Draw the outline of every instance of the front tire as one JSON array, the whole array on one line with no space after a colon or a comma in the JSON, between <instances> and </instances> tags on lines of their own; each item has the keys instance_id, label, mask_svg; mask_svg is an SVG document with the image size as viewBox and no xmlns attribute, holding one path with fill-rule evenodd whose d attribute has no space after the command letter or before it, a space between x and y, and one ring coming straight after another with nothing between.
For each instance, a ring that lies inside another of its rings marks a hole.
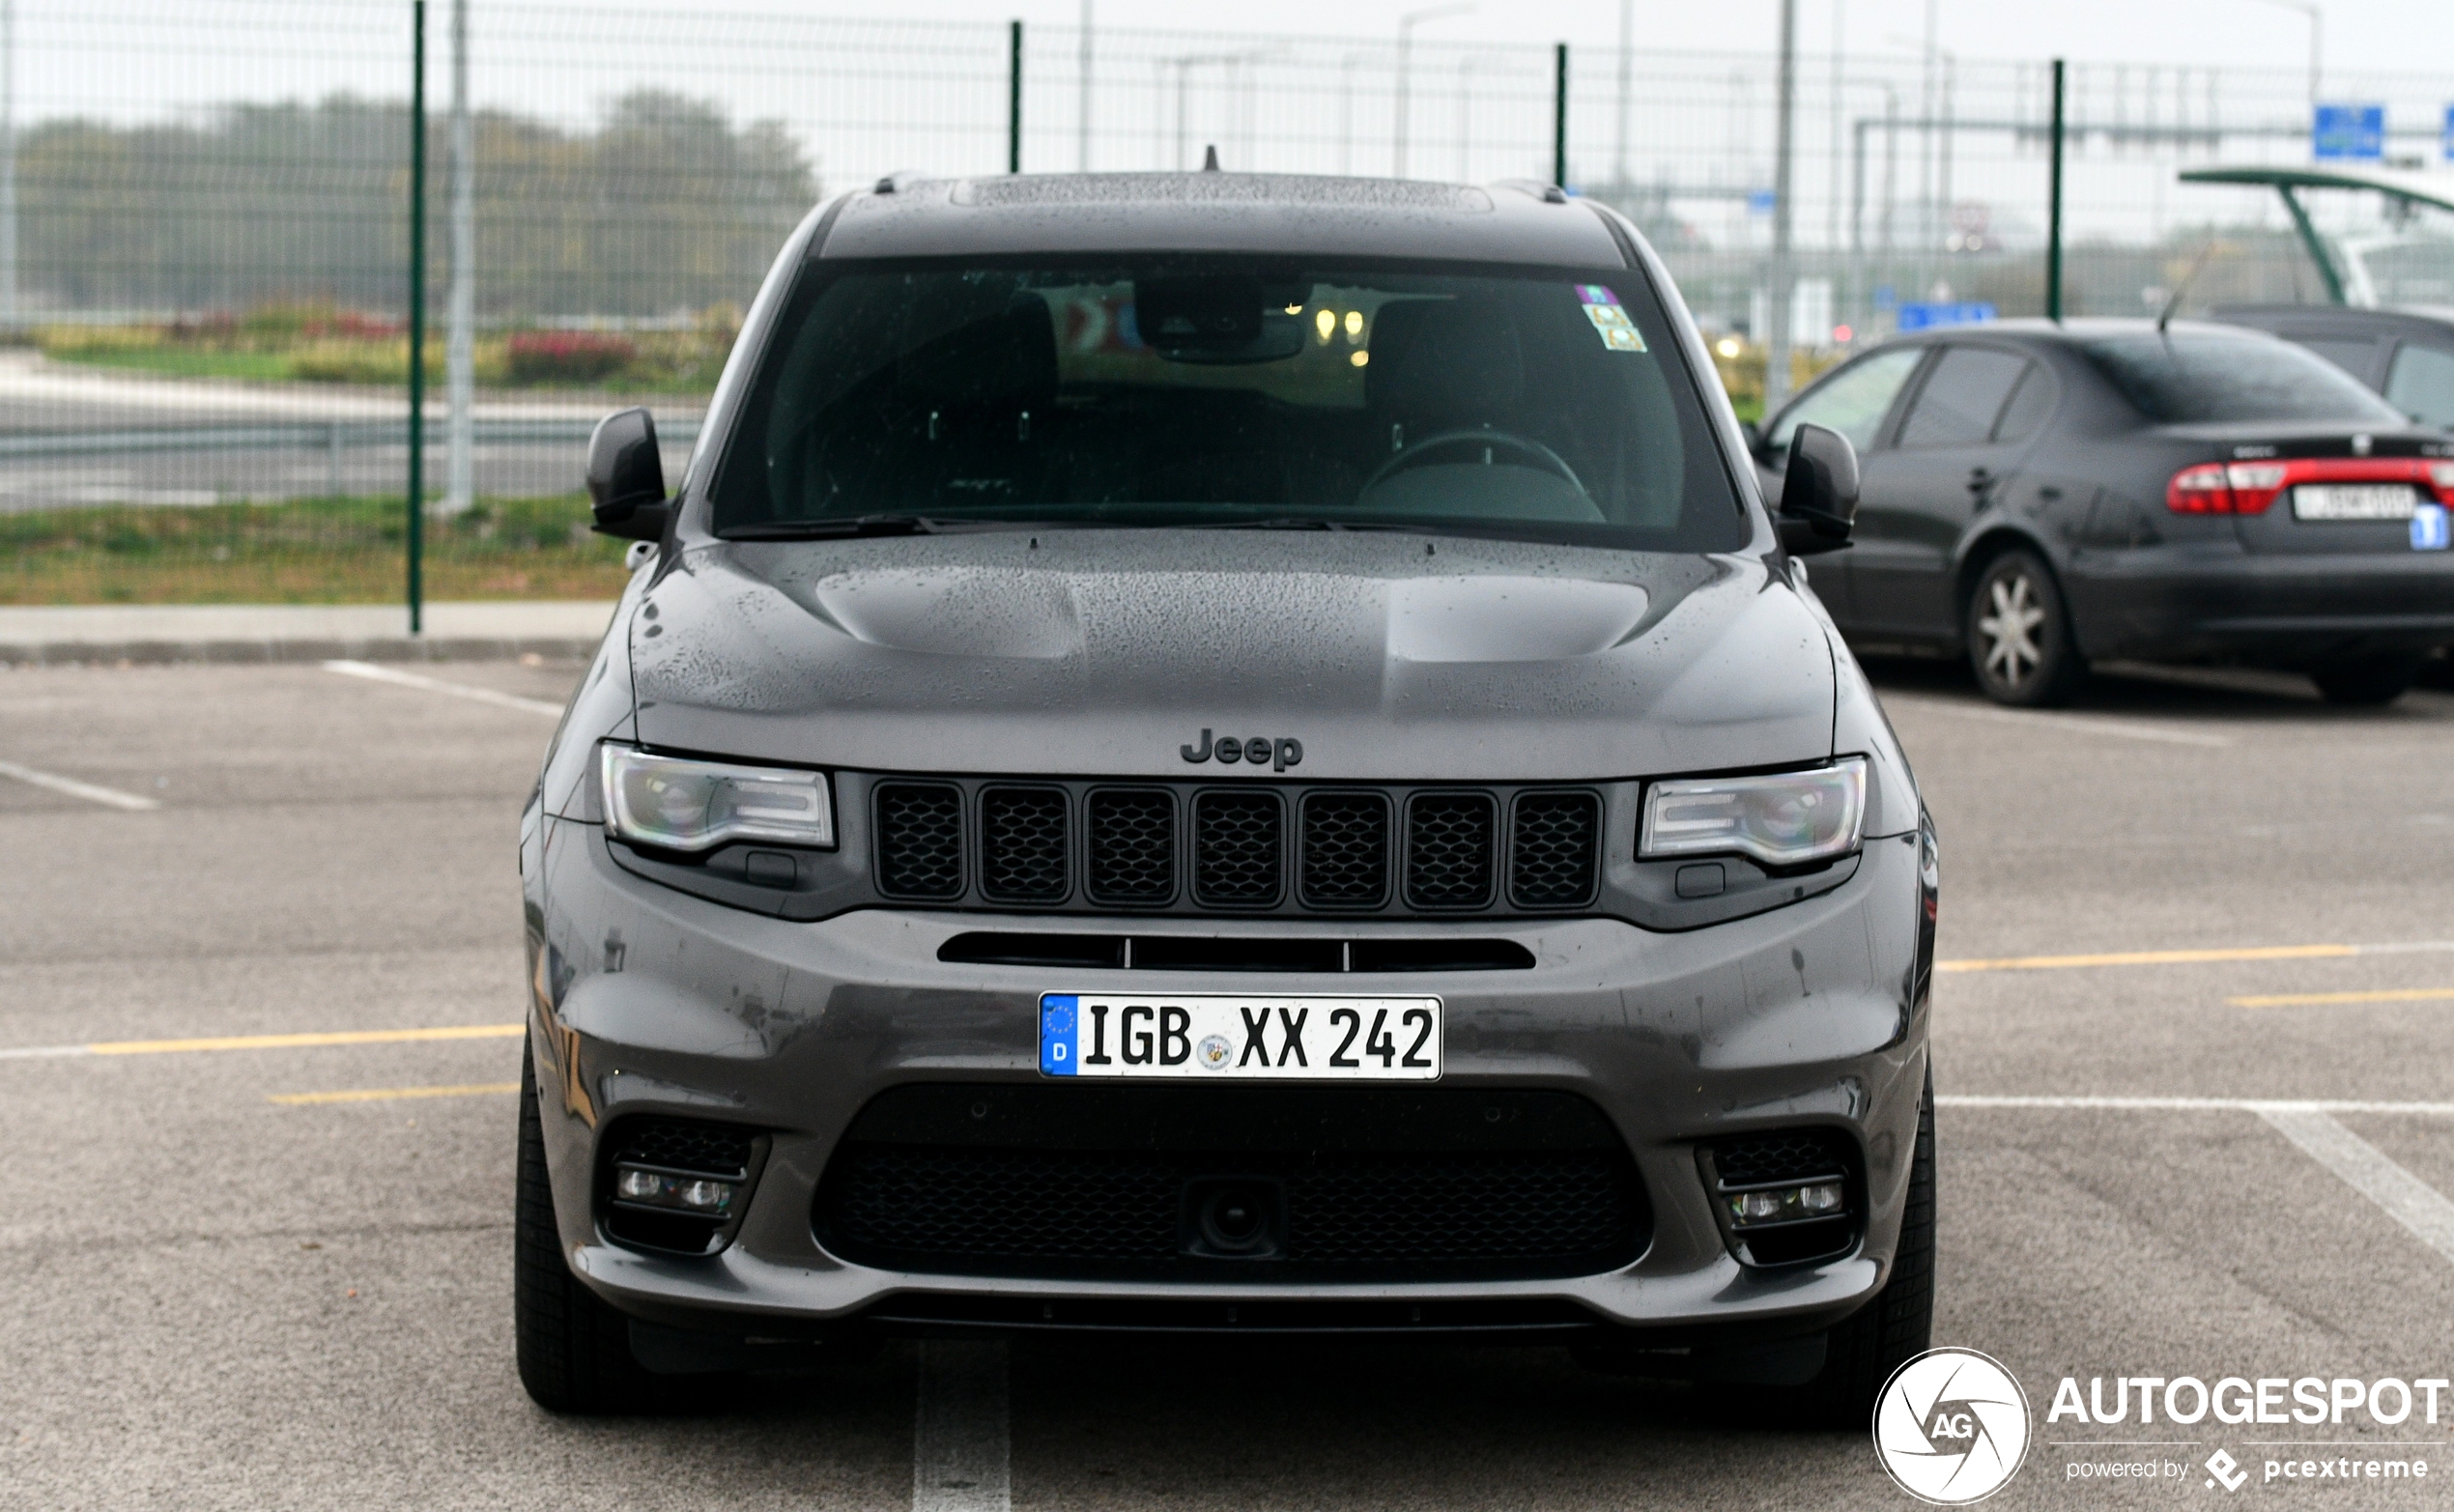
<instances>
[{"instance_id":1,"label":"front tire","mask_svg":"<svg viewBox=\"0 0 2454 1512\"><path fill-rule=\"evenodd\" d=\"M1771 1402L1776 1415L1793 1422L1827 1427L1868 1427L1882 1387L1899 1367L1930 1349L1933 1305L1936 1205L1932 1079L1929 1066L1920 1110L1911 1173L1891 1277L1872 1301L1828 1333L1823 1370L1802 1386L1774 1389Z\"/></svg>"},{"instance_id":2,"label":"front tire","mask_svg":"<svg viewBox=\"0 0 2454 1512\"><path fill-rule=\"evenodd\" d=\"M1980 578L1966 609L1963 628L1970 665L1983 691L1994 701L2012 706L2047 707L2067 702L2087 670L2073 638L2067 604L2048 566L2032 552L2013 549L1992 559Z\"/></svg>"},{"instance_id":3,"label":"front tire","mask_svg":"<svg viewBox=\"0 0 2454 1512\"><path fill-rule=\"evenodd\" d=\"M540 1108L532 1054L524 1041L516 1189L515 1248L515 1331L518 1371L525 1389L541 1408L559 1413L595 1414L639 1412L663 1405L669 1395L663 1381L641 1368L630 1352L628 1321L573 1276L561 1249L544 1150Z\"/></svg>"}]
</instances>

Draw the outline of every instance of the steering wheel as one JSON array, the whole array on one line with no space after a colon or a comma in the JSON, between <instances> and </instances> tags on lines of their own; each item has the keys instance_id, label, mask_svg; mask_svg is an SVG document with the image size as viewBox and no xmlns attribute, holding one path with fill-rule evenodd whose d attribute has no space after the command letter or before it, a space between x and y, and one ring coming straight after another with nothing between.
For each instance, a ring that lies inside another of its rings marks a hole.
<instances>
[{"instance_id":1,"label":"steering wheel","mask_svg":"<svg viewBox=\"0 0 2454 1512\"><path fill-rule=\"evenodd\" d=\"M1358 490L1358 499L1397 473L1421 466L1440 448L1476 442L1484 448L1484 461L1488 465L1492 449L1505 449L1532 459L1540 469L1563 478L1581 496L1589 501L1591 497L1570 465L1553 449L1536 441L1511 433L1488 429L1464 428L1441 432L1411 442L1382 465Z\"/></svg>"}]
</instances>

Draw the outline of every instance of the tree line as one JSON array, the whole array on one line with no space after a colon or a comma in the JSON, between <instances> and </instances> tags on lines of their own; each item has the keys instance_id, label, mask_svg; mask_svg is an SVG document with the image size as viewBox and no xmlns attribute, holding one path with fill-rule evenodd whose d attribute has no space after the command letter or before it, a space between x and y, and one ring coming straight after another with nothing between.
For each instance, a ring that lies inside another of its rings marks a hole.
<instances>
[{"instance_id":1,"label":"tree line","mask_svg":"<svg viewBox=\"0 0 2454 1512\"><path fill-rule=\"evenodd\" d=\"M406 104L337 94L316 103L228 104L190 121L124 125L82 119L50 120L19 131L17 158L20 281L29 317L55 312L239 310L267 300L312 299L392 312L407 306L410 128ZM475 294L482 318L655 315L748 299L782 239L821 194L817 173L779 122L734 126L718 103L644 87L614 100L592 126L574 129L499 109L475 115ZM427 201L432 306L438 314L449 271L450 160L447 123L430 116Z\"/></svg>"}]
</instances>

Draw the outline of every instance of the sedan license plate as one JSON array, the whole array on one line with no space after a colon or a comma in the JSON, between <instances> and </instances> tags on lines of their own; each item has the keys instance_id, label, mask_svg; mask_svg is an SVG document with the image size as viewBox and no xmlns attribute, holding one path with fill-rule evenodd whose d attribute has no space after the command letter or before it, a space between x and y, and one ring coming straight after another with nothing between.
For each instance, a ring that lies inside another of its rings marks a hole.
<instances>
[{"instance_id":1,"label":"sedan license plate","mask_svg":"<svg viewBox=\"0 0 2454 1512\"><path fill-rule=\"evenodd\" d=\"M2417 501L2416 490L2407 484L2346 484L2326 485L2301 484L2293 489L2293 517L2301 521L2349 522L2391 522L2411 519Z\"/></svg>"},{"instance_id":2,"label":"sedan license plate","mask_svg":"<svg viewBox=\"0 0 2454 1512\"><path fill-rule=\"evenodd\" d=\"M1436 997L1343 997L1132 992L1121 993L1049 993L1040 1003L1041 1071L1050 1076L1199 1080L1270 1079L1382 1081L1437 1080L1441 1070L1441 1000Z\"/></svg>"}]
</instances>

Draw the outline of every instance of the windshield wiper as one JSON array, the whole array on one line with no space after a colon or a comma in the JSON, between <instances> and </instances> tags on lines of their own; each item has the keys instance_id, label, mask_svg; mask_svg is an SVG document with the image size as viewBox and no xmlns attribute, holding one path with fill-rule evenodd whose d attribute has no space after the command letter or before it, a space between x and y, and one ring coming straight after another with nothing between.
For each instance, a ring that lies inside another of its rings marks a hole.
<instances>
[{"instance_id":1,"label":"windshield wiper","mask_svg":"<svg viewBox=\"0 0 2454 1512\"><path fill-rule=\"evenodd\" d=\"M749 523L730 527L720 532L728 540L793 540L915 534L938 534L984 530L1017 529L1036 523L933 517L915 514L875 513L856 516Z\"/></svg>"},{"instance_id":2,"label":"windshield wiper","mask_svg":"<svg viewBox=\"0 0 2454 1512\"><path fill-rule=\"evenodd\" d=\"M1423 533L1441 533L1436 528L1415 523L1353 519L1326 516L1275 516L1258 519L1206 522L1190 528L1206 529L1314 529L1331 531L1379 531Z\"/></svg>"}]
</instances>

